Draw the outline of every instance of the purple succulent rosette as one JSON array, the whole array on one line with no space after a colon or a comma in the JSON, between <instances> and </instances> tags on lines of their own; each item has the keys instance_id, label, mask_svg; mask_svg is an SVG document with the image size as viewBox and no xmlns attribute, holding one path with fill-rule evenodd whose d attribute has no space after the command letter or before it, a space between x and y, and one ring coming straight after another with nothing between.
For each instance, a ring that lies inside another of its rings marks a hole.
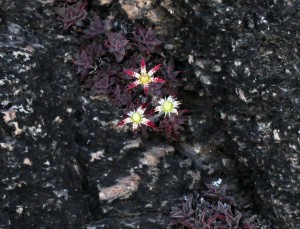
<instances>
[{"instance_id":1,"label":"purple succulent rosette","mask_svg":"<svg viewBox=\"0 0 300 229\"><path fill-rule=\"evenodd\" d=\"M244 216L241 212L237 210L233 210L233 206L225 201L236 203L233 197L226 194L226 186L219 187L211 185L206 185L210 190L206 191L203 199L199 193L195 193L189 196L185 197L181 207L174 207L171 213L172 221L168 225L168 229L176 228L189 229L201 229L205 228L228 229L232 228L241 229L257 229L255 222L255 217L249 217ZM219 200L223 199L224 201Z\"/></svg>"},{"instance_id":2,"label":"purple succulent rosette","mask_svg":"<svg viewBox=\"0 0 300 229\"><path fill-rule=\"evenodd\" d=\"M63 28L66 30L75 25L79 27L83 27L84 25L83 21L87 16L86 7L88 3L87 0L80 0L73 4L69 4L67 3L72 3L76 1L67 1L64 5L64 7L58 7L54 8L54 10L62 19L64 26Z\"/></svg>"},{"instance_id":3,"label":"purple succulent rosette","mask_svg":"<svg viewBox=\"0 0 300 229\"><path fill-rule=\"evenodd\" d=\"M108 32L106 33L107 39L105 45L109 52L114 54L115 57L117 62L121 62L125 56L126 55L126 51L129 47L129 40L120 32L116 33L112 32Z\"/></svg>"}]
</instances>

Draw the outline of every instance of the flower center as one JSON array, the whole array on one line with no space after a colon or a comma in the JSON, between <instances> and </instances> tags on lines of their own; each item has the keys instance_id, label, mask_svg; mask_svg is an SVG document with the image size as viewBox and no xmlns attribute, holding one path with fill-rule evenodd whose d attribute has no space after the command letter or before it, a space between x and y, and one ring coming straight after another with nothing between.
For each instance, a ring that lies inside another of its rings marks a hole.
<instances>
[{"instance_id":1,"label":"flower center","mask_svg":"<svg viewBox=\"0 0 300 229\"><path fill-rule=\"evenodd\" d=\"M173 103L169 101L165 101L162 106L162 107L165 113L166 112L167 113L172 111L173 109Z\"/></svg>"},{"instance_id":2,"label":"flower center","mask_svg":"<svg viewBox=\"0 0 300 229\"><path fill-rule=\"evenodd\" d=\"M139 80L141 84L148 84L150 81L150 76L147 74L142 74L144 75L140 75Z\"/></svg>"},{"instance_id":3,"label":"flower center","mask_svg":"<svg viewBox=\"0 0 300 229\"><path fill-rule=\"evenodd\" d=\"M131 117L131 121L136 124L137 124L141 123L142 119L142 115L141 114L136 112L137 113L133 113Z\"/></svg>"}]
</instances>

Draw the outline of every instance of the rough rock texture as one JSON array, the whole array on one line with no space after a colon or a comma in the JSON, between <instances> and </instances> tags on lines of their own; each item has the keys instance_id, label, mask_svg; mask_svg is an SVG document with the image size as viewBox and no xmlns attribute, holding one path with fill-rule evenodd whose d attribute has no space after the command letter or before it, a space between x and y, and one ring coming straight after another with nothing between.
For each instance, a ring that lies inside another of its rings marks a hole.
<instances>
[{"instance_id":1,"label":"rough rock texture","mask_svg":"<svg viewBox=\"0 0 300 229\"><path fill-rule=\"evenodd\" d=\"M145 17L159 29L162 35L167 35L168 42L174 46L174 55L184 62L189 62L195 70L196 78L203 84L200 88L193 77L187 76L185 90L203 95L210 96L214 109L213 119L217 122L225 136L226 152L234 156L237 160L237 165L240 171L250 176L256 191L256 203L264 217L272 219L275 228L300 228L299 180L300 173L299 156L300 139L299 120L299 90L300 62L299 58L300 18L300 1L247 1L208 0L198 1L193 0L179 1L165 1L148 1L141 6L135 3L135 7L126 8L127 1L122 1L122 7L131 18L141 18ZM200 136L194 135L194 147L198 140ZM191 128L197 127L197 118ZM152 6L151 11L147 10L148 5ZM248 183L241 178L241 183Z\"/></svg>"},{"instance_id":2,"label":"rough rock texture","mask_svg":"<svg viewBox=\"0 0 300 229\"><path fill-rule=\"evenodd\" d=\"M190 62L195 68L196 77L200 80L206 91L215 101L215 116L219 121L220 128L225 132L227 149L239 160L237 164L242 171L248 170L255 187L258 206L265 217L272 219L275 228L300 228L300 187L299 183L300 173L299 157L300 152L299 109L300 104L299 97L300 56L299 49L300 27L300 1L228 1L224 0L216 1L196 1L188 0L185 4L178 2L173 6L183 9L187 13L180 16L182 22L188 22L189 31L193 31L194 36L191 53L187 53L183 44L180 56L189 55Z\"/></svg>"},{"instance_id":3,"label":"rough rock texture","mask_svg":"<svg viewBox=\"0 0 300 229\"><path fill-rule=\"evenodd\" d=\"M61 23L53 12L53 1L1 1L0 6L0 118L0 228L117 228L165 228L170 219L169 215L172 207L184 195L200 187L200 173L185 156L176 153L173 146L167 145L164 141L146 142L133 135L128 129L118 130L115 127L120 118L117 110L105 101L92 100L87 93L80 90L79 80L73 71L71 61L80 46L80 42L76 35L62 30Z\"/></svg>"},{"instance_id":4,"label":"rough rock texture","mask_svg":"<svg viewBox=\"0 0 300 229\"><path fill-rule=\"evenodd\" d=\"M84 194L93 191L85 169L78 160L80 150L76 144L82 140L78 126L83 105L80 101L80 94L78 82L72 78L66 62L71 56L67 55L78 45L76 40L71 36L61 36L53 33L55 23L53 23L53 14L50 7L45 7L42 2L30 1L1 1L1 24L0 47L1 65L0 82L1 120L0 138L1 146L0 151L1 171L0 175L1 203L0 228L25 228L41 226L47 226L56 228L71 225L81 225L93 217L90 210L95 205L92 196Z\"/></svg>"},{"instance_id":5,"label":"rough rock texture","mask_svg":"<svg viewBox=\"0 0 300 229\"><path fill-rule=\"evenodd\" d=\"M270 220L275 228L299 228L299 132L299 90L299 3L295 1L240 1L214 0L208 1L91 1L91 6L99 11L108 10L117 18L142 19L154 24L166 41L166 49L175 55L179 67L187 70L181 80L183 84L181 97L186 106L192 110L189 129L179 143L171 146L160 140L144 141L125 129L119 131L114 128L119 118L117 110L105 101L93 100L80 89L79 81L72 69L71 60L80 45L79 39L74 34L61 30L61 25L52 11L53 1L16 1L0 0L0 165L0 228L50 227L55 228L165 228L169 220L170 209L184 195L204 187L203 183L221 179L227 184L242 208Z\"/></svg>"}]
</instances>

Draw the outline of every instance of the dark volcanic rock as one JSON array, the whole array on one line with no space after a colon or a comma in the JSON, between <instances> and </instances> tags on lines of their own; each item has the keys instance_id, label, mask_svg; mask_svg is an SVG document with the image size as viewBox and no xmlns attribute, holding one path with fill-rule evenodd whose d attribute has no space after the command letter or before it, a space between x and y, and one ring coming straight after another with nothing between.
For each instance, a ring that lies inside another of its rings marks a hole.
<instances>
[{"instance_id":1,"label":"dark volcanic rock","mask_svg":"<svg viewBox=\"0 0 300 229\"><path fill-rule=\"evenodd\" d=\"M126 7L126 0L122 7L131 18L137 18L146 17L166 36L167 42L175 47L172 51L175 56L183 62L191 64L195 70L195 78L187 74L192 72L187 70L185 91L193 94L194 102L188 102L193 108L195 113L192 117L193 147L197 146L199 139L204 137L198 131L198 122L212 116L214 128L220 128L225 137L224 145L228 149L223 153L235 158L238 169L241 174L245 174L251 181L240 176L240 181L244 189L249 185L254 187L256 194L256 205L265 218L272 220L276 228L300 228L299 181L299 124L299 92L300 62L299 58L300 16L300 1L246 1L207 0L199 1L191 0L173 1L165 0L163 1L145 1L152 6L151 11L146 9L146 3L141 6L137 4L133 8ZM196 108L199 103L193 93L210 97L209 108L206 112L211 113L200 117L195 114L204 110ZM212 135L215 143L219 141ZM202 124L201 129L208 126ZM201 82L200 88L197 80Z\"/></svg>"},{"instance_id":2,"label":"dark volcanic rock","mask_svg":"<svg viewBox=\"0 0 300 229\"><path fill-rule=\"evenodd\" d=\"M145 144L125 128L119 132L115 127L120 118L115 108L104 101L90 99L89 94L80 90L79 80L72 69L72 58L81 45L78 36L61 29L61 25L53 11L53 1L6 1L0 0L0 7L0 60L0 160L1 164L0 183L0 228L97 228L165 228L170 219L169 216L171 205L191 189L199 187L200 172L192 171L191 166L179 166L180 162L187 158L174 154L174 148L162 141Z\"/></svg>"},{"instance_id":3,"label":"dark volcanic rock","mask_svg":"<svg viewBox=\"0 0 300 229\"><path fill-rule=\"evenodd\" d=\"M272 219L276 228L300 228L300 187L299 182L300 174L299 159L300 153L299 136L300 116L299 118L300 94L299 86L300 68L299 40L300 36L300 5L299 1L228 1L224 0L216 1L194 1L190 0L176 6L185 9L186 14L181 15L181 20L189 24L189 31L193 32L194 39L190 40L193 50L187 50L182 46L180 55L190 55L191 62L195 69L196 76L215 101L215 116L225 133L227 149L239 160L238 165L242 171L247 170L251 175L257 194L257 205L265 217Z\"/></svg>"},{"instance_id":4,"label":"dark volcanic rock","mask_svg":"<svg viewBox=\"0 0 300 229\"><path fill-rule=\"evenodd\" d=\"M60 228L70 225L81 225L93 217L90 210L93 206L91 194L85 195L87 191L92 194L92 189L84 168L78 160L79 152L76 142L80 141L80 132L78 125L77 115L82 109L82 105L79 101L80 95L78 82L72 78L65 62L72 57L67 53L74 52L77 42L72 36L55 34L53 15L50 5L44 5L43 1L1 1L0 54L1 59L0 96L1 105L0 154L1 167L0 180L1 200L0 227L25 228L41 226Z\"/></svg>"}]
</instances>

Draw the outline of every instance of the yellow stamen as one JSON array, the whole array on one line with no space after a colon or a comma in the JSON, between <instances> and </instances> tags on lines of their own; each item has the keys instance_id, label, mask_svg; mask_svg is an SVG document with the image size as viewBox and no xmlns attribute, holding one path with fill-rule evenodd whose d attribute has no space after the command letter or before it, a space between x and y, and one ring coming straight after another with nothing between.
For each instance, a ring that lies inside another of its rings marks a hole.
<instances>
[{"instance_id":1,"label":"yellow stamen","mask_svg":"<svg viewBox=\"0 0 300 229\"><path fill-rule=\"evenodd\" d=\"M169 101L165 101L163 104L162 109L163 107L164 112L168 112L167 113L172 111L173 109L173 103Z\"/></svg>"},{"instance_id":2,"label":"yellow stamen","mask_svg":"<svg viewBox=\"0 0 300 229\"><path fill-rule=\"evenodd\" d=\"M141 123L142 119L142 115L138 113L134 113L131 117L131 121L136 124L137 124Z\"/></svg>"},{"instance_id":3,"label":"yellow stamen","mask_svg":"<svg viewBox=\"0 0 300 229\"><path fill-rule=\"evenodd\" d=\"M144 75L140 75L139 80L141 84L148 84L150 81L150 76L147 74L142 74Z\"/></svg>"}]
</instances>

